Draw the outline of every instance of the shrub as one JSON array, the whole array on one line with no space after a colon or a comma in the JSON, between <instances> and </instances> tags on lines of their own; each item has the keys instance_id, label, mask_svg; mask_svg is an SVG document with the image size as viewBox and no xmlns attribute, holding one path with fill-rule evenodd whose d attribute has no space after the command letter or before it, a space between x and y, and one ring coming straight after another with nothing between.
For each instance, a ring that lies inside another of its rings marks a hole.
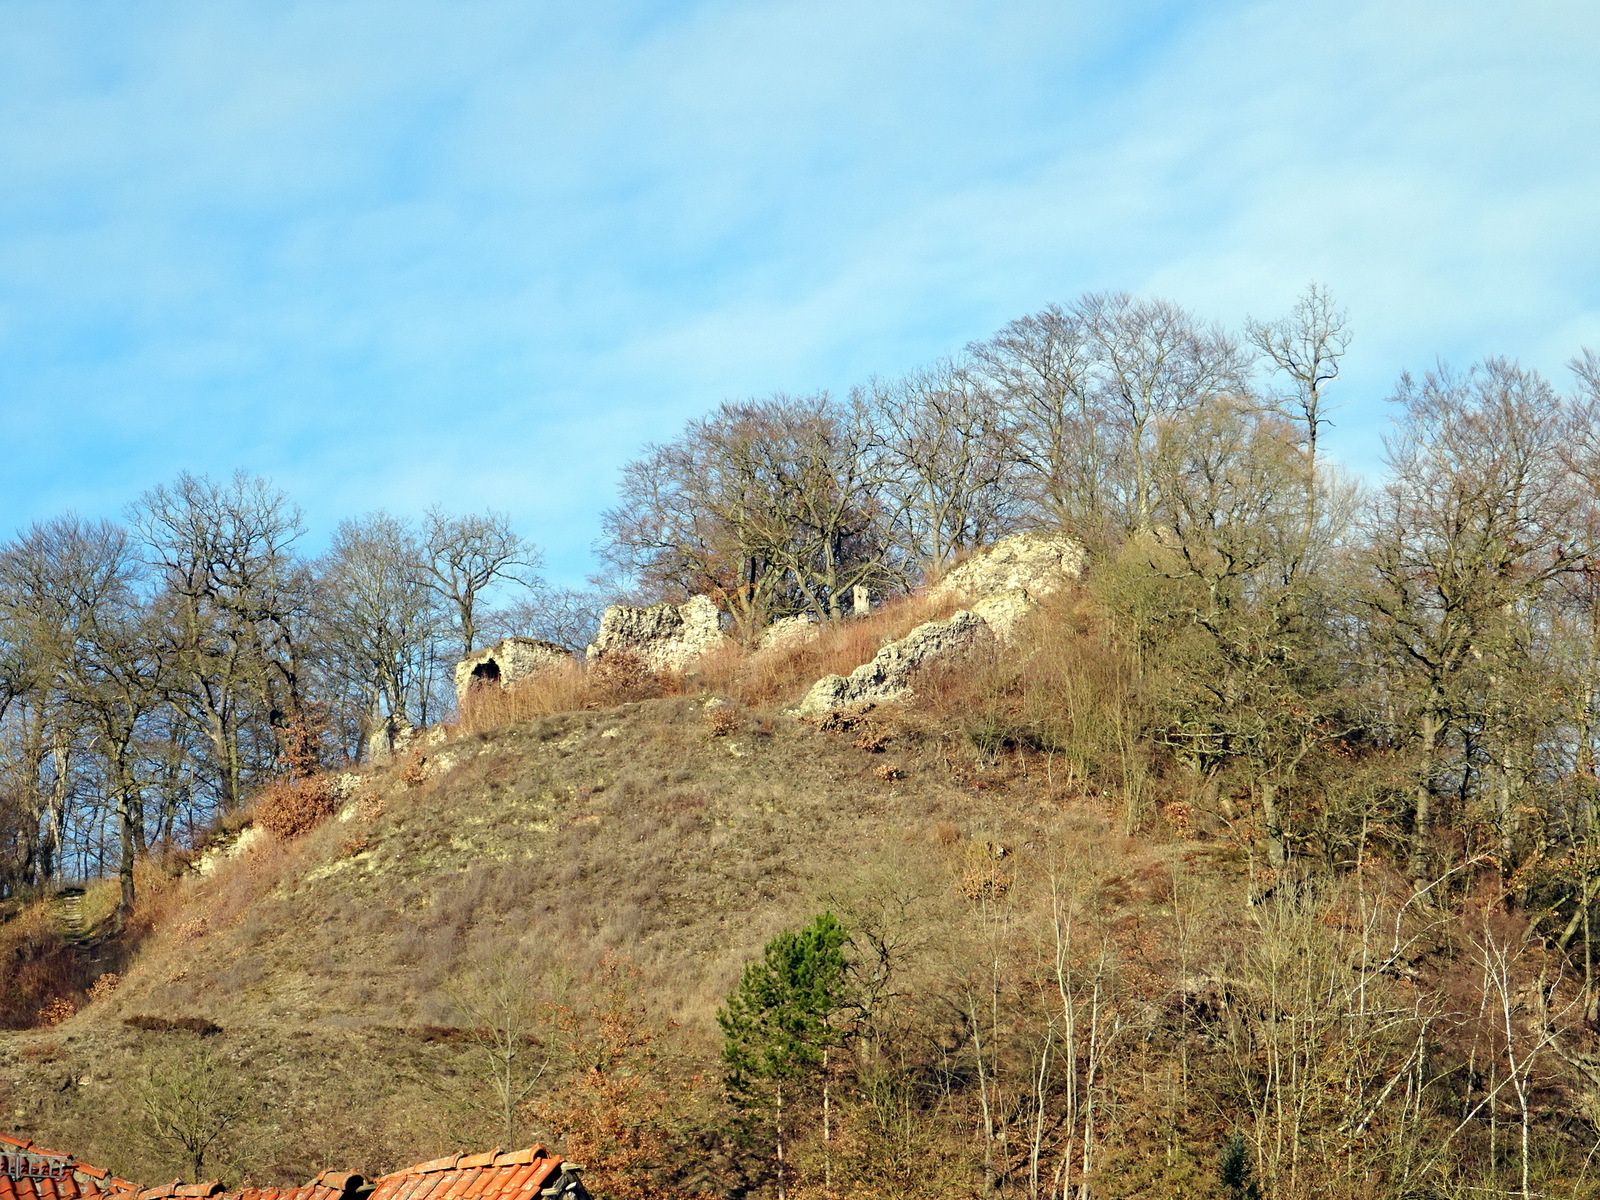
<instances>
[{"instance_id":1,"label":"shrub","mask_svg":"<svg viewBox=\"0 0 1600 1200\"><path fill-rule=\"evenodd\" d=\"M70 998L58 997L44 1006L39 1012L37 1022L38 1026L52 1026L57 1025L75 1015L78 1010L78 1005Z\"/></svg>"},{"instance_id":2,"label":"shrub","mask_svg":"<svg viewBox=\"0 0 1600 1200\"><path fill-rule=\"evenodd\" d=\"M711 1194L683 1178L696 1162L686 1116L704 1098L702 1077L675 1078L663 1058L664 1031L649 1018L642 1002L639 970L607 954L600 962L586 1012L551 1005L549 1018L575 1071L527 1104L528 1112L559 1135L568 1156L586 1163L605 1195L621 1200L710 1200Z\"/></svg>"},{"instance_id":3,"label":"shrub","mask_svg":"<svg viewBox=\"0 0 1600 1200\"><path fill-rule=\"evenodd\" d=\"M291 840L309 832L334 813L336 806L334 793L326 777L315 776L302 779L280 779L268 784L258 796L255 807L255 819L270 833L281 840Z\"/></svg>"},{"instance_id":4,"label":"shrub","mask_svg":"<svg viewBox=\"0 0 1600 1200\"><path fill-rule=\"evenodd\" d=\"M88 1000L91 1004L106 999L117 987L121 981L121 976L115 972L104 972L95 982L88 991Z\"/></svg>"},{"instance_id":5,"label":"shrub","mask_svg":"<svg viewBox=\"0 0 1600 1200\"><path fill-rule=\"evenodd\" d=\"M604 707L658 697L666 694L671 690L666 679L655 672L638 656L626 652L612 651L602 656L589 669L589 679L593 693L588 707Z\"/></svg>"},{"instance_id":6,"label":"shrub","mask_svg":"<svg viewBox=\"0 0 1600 1200\"><path fill-rule=\"evenodd\" d=\"M707 732L713 737L725 736L737 731L740 727L741 723L737 713L726 705L718 704L706 709L703 714L702 720Z\"/></svg>"}]
</instances>

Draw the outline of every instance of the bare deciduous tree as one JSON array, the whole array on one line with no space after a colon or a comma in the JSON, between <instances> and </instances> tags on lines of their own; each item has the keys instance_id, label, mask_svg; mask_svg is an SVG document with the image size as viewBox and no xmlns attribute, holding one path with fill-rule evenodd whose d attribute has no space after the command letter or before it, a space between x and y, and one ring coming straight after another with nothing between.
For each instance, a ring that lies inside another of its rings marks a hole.
<instances>
[{"instance_id":1,"label":"bare deciduous tree","mask_svg":"<svg viewBox=\"0 0 1600 1200\"><path fill-rule=\"evenodd\" d=\"M435 506L424 517L419 560L429 584L452 608L464 657L475 648L482 594L497 582L517 581L532 586L538 583L536 572L543 558L537 548L514 531L506 514L493 512L452 517Z\"/></svg>"},{"instance_id":2,"label":"bare deciduous tree","mask_svg":"<svg viewBox=\"0 0 1600 1200\"><path fill-rule=\"evenodd\" d=\"M319 567L319 611L323 639L333 664L345 677L348 686L369 695L368 733L412 716L426 721L426 694L418 688L445 620L437 592L424 572L422 551L407 524L383 512L341 523Z\"/></svg>"},{"instance_id":3,"label":"bare deciduous tree","mask_svg":"<svg viewBox=\"0 0 1600 1200\"><path fill-rule=\"evenodd\" d=\"M889 519L918 578L936 578L955 555L977 549L1008 531L1016 508L1010 460L1003 445L999 409L978 375L955 363L944 362L893 381L875 384L871 392L872 419L881 432L881 454Z\"/></svg>"},{"instance_id":4,"label":"bare deciduous tree","mask_svg":"<svg viewBox=\"0 0 1600 1200\"><path fill-rule=\"evenodd\" d=\"M138 1133L161 1154L173 1156L188 1173L192 1181L200 1182L207 1160L252 1109L251 1091L236 1066L206 1046L169 1050L152 1055L137 1090Z\"/></svg>"},{"instance_id":5,"label":"bare deciduous tree","mask_svg":"<svg viewBox=\"0 0 1600 1200\"><path fill-rule=\"evenodd\" d=\"M603 556L612 567L662 599L707 592L720 600L743 635L751 636L774 617L809 611L822 618L841 614L855 585L882 586L893 577L880 508L881 481L871 454L875 434L860 400L844 406L824 395L723 405L707 419L691 421L677 441L656 447L624 469L620 504L605 514Z\"/></svg>"},{"instance_id":6,"label":"bare deciduous tree","mask_svg":"<svg viewBox=\"0 0 1600 1200\"><path fill-rule=\"evenodd\" d=\"M47 657L56 687L92 733L92 746L104 765L104 791L115 814L119 838L118 871L122 886L116 915L119 927L133 909L135 860L145 849L146 836L143 789L137 774L137 740L143 720L160 705L167 661L156 621L138 593L138 568L126 530L109 522L85 522L69 517L34 525L0 556L0 585L29 616L35 642Z\"/></svg>"},{"instance_id":7,"label":"bare deciduous tree","mask_svg":"<svg viewBox=\"0 0 1600 1200\"><path fill-rule=\"evenodd\" d=\"M239 472L225 484L185 473L173 484L150 488L129 510L147 564L160 573L172 621L174 656L183 700L192 706L209 742L223 809L239 805L249 768L264 769L265 763L250 763L240 739L247 721L267 715L251 707L262 698L286 693L290 703L273 705L281 711L276 727L283 728L298 706L298 665L281 661L299 656L293 630L304 610L304 571L293 551L304 530L302 515L284 493L266 480ZM273 687L274 678L290 687Z\"/></svg>"},{"instance_id":8,"label":"bare deciduous tree","mask_svg":"<svg viewBox=\"0 0 1600 1200\"><path fill-rule=\"evenodd\" d=\"M1368 581L1361 598L1375 634L1385 640L1401 690L1395 699L1406 713L1406 733L1419 754L1414 797L1414 871L1425 873L1447 738L1476 707L1475 695L1515 653L1530 606L1552 580L1575 570L1589 554L1585 492L1562 454L1570 407L1538 374L1502 360L1488 360L1463 374L1441 369L1418 379L1404 376L1395 398L1405 411L1399 431L1389 442L1390 480L1379 495L1367 534ZM1512 775L1521 769L1508 763L1497 816L1508 848L1518 823ZM1511 736L1504 712L1489 734L1492 740Z\"/></svg>"}]
</instances>

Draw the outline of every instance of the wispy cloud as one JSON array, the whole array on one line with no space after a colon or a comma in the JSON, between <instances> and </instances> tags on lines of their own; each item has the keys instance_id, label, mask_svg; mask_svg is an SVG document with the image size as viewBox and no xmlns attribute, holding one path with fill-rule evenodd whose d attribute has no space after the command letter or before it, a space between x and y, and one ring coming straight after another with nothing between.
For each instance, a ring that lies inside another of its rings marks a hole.
<instances>
[{"instance_id":1,"label":"wispy cloud","mask_svg":"<svg viewBox=\"0 0 1600 1200\"><path fill-rule=\"evenodd\" d=\"M1371 461L1384 390L1400 367L1502 351L1553 369L1585 339L1600 343L1597 260L1600 14L1589 4L1385 3L781 3L531 5L520 0L316 0L302 4L159 0L122 8L62 0L0 7L0 510L15 524L69 505L105 512L178 469L260 469L295 491L321 527L363 508L498 505L549 546L556 573L579 577L619 462L726 394L843 386L945 353L1040 304L1096 287L1158 291L1224 321L1282 308L1309 279L1325 280L1351 309L1358 330L1340 444L1355 461Z\"/></svg>"}]
</instances>

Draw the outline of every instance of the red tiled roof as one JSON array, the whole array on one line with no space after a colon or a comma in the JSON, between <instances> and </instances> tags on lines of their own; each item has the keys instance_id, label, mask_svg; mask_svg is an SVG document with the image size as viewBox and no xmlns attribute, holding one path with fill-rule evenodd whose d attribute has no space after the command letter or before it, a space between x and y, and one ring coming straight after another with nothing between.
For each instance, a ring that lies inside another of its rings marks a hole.
<instances>
[{"instance_id":1,"label":"red tiled roof","mask_svg":"<svg viewBox=\"0 0 1600 1200\"><path fill-rule=\"evenodd\" d=\"M310 1183L299 1187L249 1187L230 1193L224 1192L220 1181L197 1185L174 1184L144 1189L113 1197L112 1200L258 1200L353 1200L367 1186L365 1178L357 1173L338 1170L326 1170Z\"/></svg>"},{"instance_id":2,"label":"red tiled roof","mask_svg":"<svg viewBox=\"0 0 1600 1200\"><path fill-rule=\"evenodd\" d=\"M537 1144L525 1150L505 1153L497 1151L474 1155L458 1155L420 1164L378 1179L368 1200L535 1200L548 1190L559 1187L561 1196L579 1200L586 1195L575 1170Z\"/></svg>"},{"instance_id":3,"label":"red tiled roof","mask_svg":"<svg viewBox=\"0 0 1600 1200\"><path fill-rule=\"evenodd\" d=\"M0 1168L0 1200L186 1200L536 1200L547 1193L565 1200L587 1200L576 1169L537 1145L521 1151L455 1155L412 1166L369 1183L357 1173L329 1169L304 1186L292 1188L247 1188L227 1194L219 1181L188 1185L176 1183L144 1188L74 1160L69 1156L0 1135L0 1154L16 1155L18 1179Z\"/></svg>"},{"instance_id":4,"label":"red tiled roof","mask_svg":"<svg viewBox=\"0 0 1600 1200\"><path fill-rule=\"evenodd\" d=\"M104 1169L77 1161L69 1154L40 1147L30 1141L17 1139L0 1134L0 1200L86 1200L134 1188L133 1184L112 1176Z\"/></svg>"},{"instance_id":5,"label":"red tiled roof","mask_svg":"<svg viewBox=\"0 0 1600 1200\"><path fill-rule=\"evenodd\" d=\"M314 1180L304 1186L293 1188L246 1188L218 1199L220 1200L352 1200L366 1185L366 1179L358 1173L338 1170L325 1170Z\"/></svg>"}]
</instances>

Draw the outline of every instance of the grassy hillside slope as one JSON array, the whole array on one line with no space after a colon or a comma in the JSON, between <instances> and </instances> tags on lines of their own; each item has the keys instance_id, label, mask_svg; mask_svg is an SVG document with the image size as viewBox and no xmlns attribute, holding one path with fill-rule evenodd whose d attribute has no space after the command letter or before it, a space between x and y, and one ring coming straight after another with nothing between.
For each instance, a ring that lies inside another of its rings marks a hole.
<instances>
[{"instance_id":1,"label":"grassy hillside slope","mask_svg":"<svg viewBox=\"0 0 1600 1200\"><path fill-rule=\"evenodd\" d=\"M1593 1168L1600 1046L1580 989L1489 863L1417 885L1384 852L1389 834L1363 824L1353 856L1267 866L1249 775L1190 771L1155 739L1159 680L1072 600L1047 610L1021 647L923 683L920 701L808 724L784 713L807 679L855 663L929 613L911 609L844 625L782 661L730 656L648 700L639 681L560 678L457 730L452 739L363 777L337 814L298 839L256 838L209 874L144 867L145 900L120 983L76 981L77 1015L0 1037L0 1122L137 1179L193 1173L173 1146L151 1138L152 1111L178 1094L233 1113L202 1170L236 1181L299 1182L331 1164L373 1173L452 1152L550 1137L594 1163L597 1194L621 1197L768 1196L776 1183L773 1107L731 1108L721 1086L719 1006L772 937L831 910L851 933L849 996L834 1018L838 1049L786 1090L785 1168L794 1198L971 1195L1216 1198L1271 1197L1467 1197L1527 1176L1544 1194L1597 1195ZM1330 786L1369 767L1342 749L1321 768ZM51 919L38 908L0 926L16 936Z\"/></svg>"},{"instance_id":2,"label":"grassy hillside slope","mask_svg":"<svg viewBox=\"0 0 1600 1200\"><path fill-rule=\"evenodd\" d=\"M608 951L627 957L652 1017L677 1025L676 1046L714 1063L716 1009L769 936L829 907L852 919L882 920L890 907L916 926L916 943L957 937L997 878L1005 886L1056 851L1104 858L1117 842L1096 807L1018 758L983 765L933 735L883 723L824 732L789 718L681 696L553 716L464 738L369 778L340 815L293 844L262 840L204 879L187 875L162 898L158 923L117 989L60 1026L0 1036L0 1099L9 1124L138 1178L169 1166L134 1146L132 1083L142 1077L141 1059L196 1038L189 1025L220 1028L204 1042L225 1055L275 1107L217 1168L257 1178L295 1179L331 1162L374 1170L418 1160L499 1132L453 1101L446 1073L462 1071L456 1092L482 1091L450 1030L471 1024L461 992L487 965L511 960L526 969L529 989L557 1001L583 991ZM1111 855L1136 874L1179 849L1127 844Z\"/></svg>"}]
</instances>

